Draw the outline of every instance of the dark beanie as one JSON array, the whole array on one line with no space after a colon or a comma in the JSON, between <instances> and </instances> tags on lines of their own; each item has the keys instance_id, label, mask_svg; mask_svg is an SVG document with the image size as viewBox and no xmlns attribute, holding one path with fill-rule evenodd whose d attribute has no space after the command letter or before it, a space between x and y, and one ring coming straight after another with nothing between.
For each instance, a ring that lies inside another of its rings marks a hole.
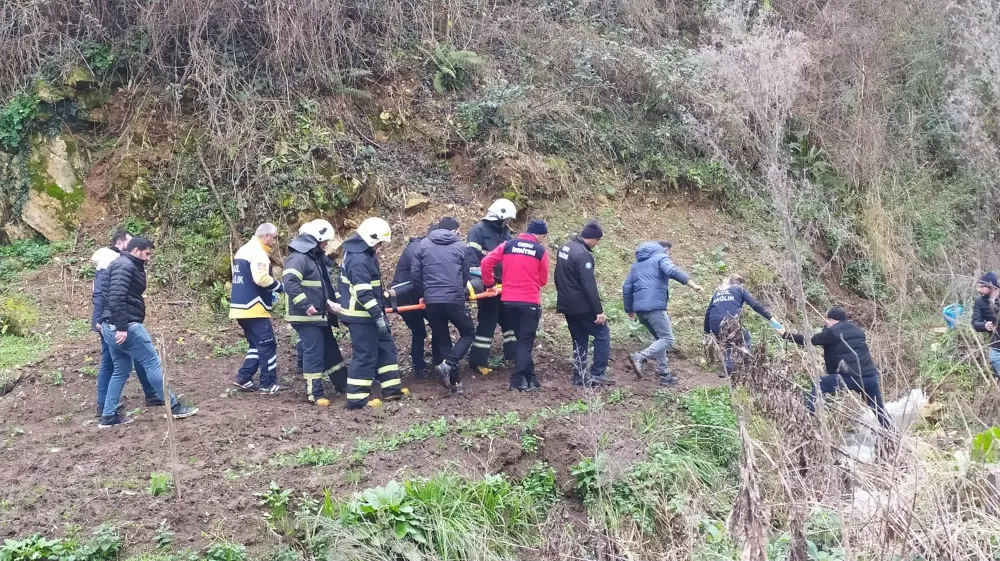
<instances>
[{"instance_id":1,"label":"dark beanie","mask_svg":"<svg viewBox=\"0 0 1000 561\"><path fill-rule=\"evenodd\" d=\"M996 288L1000 287L1000 284L998 284L998 277L996 273L992 272L987 272L978 280L979 284L987 286L992 288Z\"/></svg>"},{"instance_id":2,"label":"dark beanie","mask_svg":"<svg viewBox=\"0 0 1000 561\"><path fill-rule=\"evenodd\" d=\"M451 230L457 230L459 227L459 222L455 218L449 217L443 217L439 222L437 227L440 229Z\"/></svg>"},{"instance_id":3,"label":"dark beanie","mask_svg":"<svg viewBox=\"0 0 1000 561\"><path fill-rule=\"evenodd\" d=\"M527 233L537 235L548 235L548 230L547 225L545 221L540 219L532 219L527 226Z\"/></svg>"},{"instance_id":4,"label":"dark beanie","mask_svg":"<svg viewBox=\"0 0 1000 561\"><path fill-rule=\"evenodd\" d=\"M848 321L848 315L846 311L843 307L837 306L833 306L827 313L827 318L837 321Z\"/></svg>"},{"instance_id":5,"label":"dark beanie","mask_svg":"<svg viewBox=\"0 0 1000 561\"><path fill-rule=\"evenodd\" d=\"M600 225L595 221L591 221L585 225L581 231L580 236L585 239L601 239L603 236L603 231Z\"/></svg>"}]
</instances>

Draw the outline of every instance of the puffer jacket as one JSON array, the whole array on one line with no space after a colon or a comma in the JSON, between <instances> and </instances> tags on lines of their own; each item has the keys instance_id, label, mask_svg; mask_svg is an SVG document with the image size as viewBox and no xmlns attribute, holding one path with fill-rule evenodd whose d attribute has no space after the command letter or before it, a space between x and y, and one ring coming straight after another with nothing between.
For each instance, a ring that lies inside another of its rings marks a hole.
<instances>
[{"instance_id":1,"label":"puffer jacket","mask_svg":"<svg viewBox=\"0 0 1000 561\"><path fill-rule=\"evenodd\" d=\"M426 304L464 303L468 296L467 284L470 280L469 268L467 264L466 246L452 230L439 229L431 232L419 245L413 257L411 268L411 279L417 291L422 294Z\"/></svg>"},{"instance_id":2,"label":"puffer jacket","mask_svg":"<svg viewBox=\"0 0 1000 561\"><path fill-rule=\"evenodd\" d=\"M95 273L93 286L92 301L93 306L91 324L92 331L100 332L99 324L105 319L104 314L106 303L106 299L103 292L105 282L108 275L108 268L113 261L121 254L121 251L113 247L103 247L94 252L91 258L95 268Z\"/></svg>"},{"instance_id":3,"label":"puffer jacket","mask_svg":"<svg viewBox=\"0 0 1000 561\"><path fill-rule=\"evenodd\" d=\"M327 323L327 300L335 301L336 295L327 267L328 259L313 236L303 234L292 240L289 245L289 254L285 261L282 277L283 284L286 295L286 320L292 324L304 324ZM311 316L306 313L310 306L314 307L317 313Z\"/></svg>"},{"instance_id":4,"label":"puffer jacket","mask_svg":"<svg viewBox=\"0 0 1000 561\"><path fill-rule=\"evenodd\" d=\"M636 261L632 266L623 286L623 299L626 313L666 310L669 297L668 282L672 279L682 284L688 284L689 275L673 263L662 246L655 242L645 242L638 247L635 253Z\"/></svg>"},{"instance_id":5,"label":"puffer jacket","mask_svg":"<svg viewBox=\"0 0 1000 561\"><path fill-rule=\"evenodd\" d=\"M1000 333L996 327L996 315L993 304L989 296L984 296L980 295L974 302L973 313L971 324L975 331L990 334L989 348L1000 350ZM995 329L991 332L986 329L985 324L988 322L994 322Z\"/></svg>"},{"instance_id":6,"label":"puffer jacket","mask_svg":"<svg viewBox=\"0 0 1000 561\"><path fill-rule=\"evenodd\" d=\"M374 323L376 319L384 315L384 289L382 283L379 262L375 253L359 235L355 233L345 240L342 246L344 254L338 291L342 309L340 315L343 323Z\"/></svg>"},{"instance_id":7,"label":"puffer jacket","mask_svg":"<svg viewBox=\"0 0 1000 561\"><path fill-rule=\"evenodd\" d=\"M145 322L145 303L143 295L147 285L145 262L127 253L122 253L109 265L107 276L104 280L102 292L105 296L103 319L121 331L126 330L129 324Z\"/></svg>"}]
</instances>

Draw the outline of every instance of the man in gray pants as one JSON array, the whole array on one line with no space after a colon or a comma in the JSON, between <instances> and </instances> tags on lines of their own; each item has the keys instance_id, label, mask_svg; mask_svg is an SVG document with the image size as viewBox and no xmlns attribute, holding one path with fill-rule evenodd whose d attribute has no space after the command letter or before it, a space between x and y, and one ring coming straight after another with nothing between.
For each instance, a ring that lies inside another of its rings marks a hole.
<instances>
[{"instance_id":1,"label":"man in gray pants","mask_svg":"<svg viewBox=\"0 0 1000 561\"><path fill-rule=\"evenodd\" d=\"M639 352L630 354L630 360L636 372L637 377L641 379L644 362L655 357L661 386L673 385L677 381L669 371L666 354L673 346L674 339L669 318L666 311L669 298L669 281L672 279L697 291L701 291L702 287L690 279L687 273L675 265L669 257L670 242L645 242L638 247L635 254L636 259L623 286L624 309L631 319L638 317L639 321L656 339L650 346Z\"/></svg>"}]
</instances>

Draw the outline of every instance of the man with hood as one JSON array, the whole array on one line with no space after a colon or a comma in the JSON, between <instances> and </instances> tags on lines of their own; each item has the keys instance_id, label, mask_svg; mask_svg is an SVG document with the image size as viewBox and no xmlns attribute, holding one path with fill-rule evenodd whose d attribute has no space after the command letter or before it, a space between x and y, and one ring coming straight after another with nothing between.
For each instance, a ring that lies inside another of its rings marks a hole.
<instances>
[{"instance_id":1,"label":"man with hood","mask_svg":"<svg viewBox=\"0 0 1000 561\"><path fill-rule=\"evenodd\" d=\"M435 367L441 385L454 394L460 395L465 392L457 364L468 352L475 338L475 329L467 301L468 291L467 287L471 278L467 261L466 245L459 239L459 222L451 217L443 217L437 226L419 245L413 257L411 269L411 277L416 289L423 295L435 345L439 346L438 352L446 359ZM459 333L459 341L452 347L450 338L449 323L455 326Z\"/></svg>"},{"instance_id":2,"label":"man with hood","mask_svg":"<svg viewBox=\"0 0 1000 561\"><path fill-rule=\"evenodd\" d=\"M655 341L644 350L630 354L630 361L636 373L641 380L643 364L651 358L655 358L661 386L672 385L677 381L668 369L667 353L673 346L674 340L670 320L667 314L667 306L669 298L669 281L674 280L700 292L703 288L693 281L687 273L675 265L667 254L672 245L668 242L645 242L638 247L635 254L637 260L632 266L623 286L624 309L632 320L637 316L641 324L655 337Z\"/></svg>"},{"instance_id":3,"label":"man with hood","mask_svg":"<svg viewBox=\"0 0 1000 561\"><path fill-rule=\"evenodd\" d=\"M489 362L494 333L498 322L502 330L504 358L509 361L515 357L516 335L499 297L477 299L478 317L475 338L469 353L469 364L472 369L484 375L490 373ZM467 242L468 265L473 276L481 276L485 280L486 276L481 270L481 262L484 257L496 248L512 238L512 234L506 224L508 220L516 219L516 207L511 201L502 198L493 202L484 217L469 230ZM498 284L502 284L502 267L498 265L492 276Z\"/></svg>"},{"instance_id":4,"label":"man with hood","mask_svg":"<svg viewBox=\"0 0 1000 561\"><path fill-rule=\"evenodd\" d=\"M326 220L318 219L303 225L298 236L289 243L289 252L282 275L283 284L286 295L286 319L298 333L302 354L302 375L306 382L306 396L309 402L319 406L330 406L330 401L324 395L323 378L328 377L338 393L343 392L344 384L342 373L344 363L338 344L330 326L329 315L339 312L339 305L335 302L336 292L329 275L327 257L325 251L327 243L335 237L333 227Z\"/></svg>"},{"instance_id":5,"label":"man with hood","mask_svg":"<svg viewBox=\"0 0 1000 561\"><path fill-rule=\"evenodd\" d=\"M782 327L780 323L773 319L771 312L761 303L744 287L745 278L738 274L732 274L721 283L713 294L705 314L703 328L706 335L711 334L718 339L724 322L737 319L740 315L745 304L771 323L772 327L780 331ZM726 377L731 375L733 366L732 354L733 348L733 341L727 341L723 343L724 359L724 369L720 377ZM750 342L750 336L748 331L744 329L743 334L744 346L748 346Z\"/></svg>"},{"instance_id":6,"label":"man with hood","mask_svg":"<svg viewBox=\"0 0 1000 561\"><path fill-rule=\"evenodd\" d=\"M996 324L997 313L1000 309L1000 285L997 274L992 272L986 272L979 280L976 285L979 296L975 301L973 310L972 325L975 331L989 334L989 353L988 357L994 372L994 376L1000 378L1000 333Z\"/></svg>"},{"instance_id":7,"label":"man with hood","mask_svg":"<svg viewBox=\"0 0 1000 561\"><path fill-rule=\"evenodd\" d=\"M346 396L348 409L359 409L365 406L379 407L383 401L396 400L409 392L401 384L396 349L385 313L384 289L377 255L385 243L391 242L391 231L388 223L381 218L369 217L361 223L354 234L344 241L342 248L344 253L339 290L341 306L340 317L350 331L353 352L348 372ZM371 399L371 387L376 380L381 385L381 399Z\"/></svg>"},{"instance_id":8,"label":"man with hood","mask_svg":"<svg viewBox=\"0 0 1000 561\"><path fill-rule=\"evenodd\" d=\"M540 289L548 283L549 259L544 244L545 235L549 234L545 220L536 219L529 222L526 231L513 240L506 241L498 246L482 260L482 277L485 289L495 286L494 268L502 264L506 274L501 297L506 313L511 320L516 333L516 350L514 371L511 376L510 389L521 391L538 391L541 387L535 372L532 353L536 334L541 316Z\"/></svg>"},{"instance_id":9,"label":"man with hood","mask_svg":"<svg viewBox=\"0 0 1000 561\"><path fill-rule=\"evenodd\" d=\"M413 305L418 303L423 294L416 289L412 277L411 270L414 256L424 236L415 236L408 239L408 244L397 262L390 291L396 298L396 303L400 306ZM411 332L411 360L414 377L421 379L428 377L427 367L424 350L427 333L427 328L425 323L426 313L424 309L398 313ZM431 337L432 365L441 364L443 358L432 330ZM432 223L427 230L428 235L438 227L437 223Z\"/></svg>"}]
</instances>

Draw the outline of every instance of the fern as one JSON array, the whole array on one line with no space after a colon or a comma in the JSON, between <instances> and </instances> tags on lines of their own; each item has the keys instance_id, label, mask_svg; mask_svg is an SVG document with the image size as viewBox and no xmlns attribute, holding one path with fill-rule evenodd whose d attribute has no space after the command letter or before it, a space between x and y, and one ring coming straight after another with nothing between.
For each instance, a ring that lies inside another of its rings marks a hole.
<instances>
[{"instance_id":1,"label":"fern","mask_svg":"<svg viewBox=\"0 0 1000 561\"><path fill-rule=\"evenodd\" d=\"M435 91L442 94L448 91L457 91L470 85L476 73L483 63L483 59L474 51L466 50L457 50L450 45L437 43L431 58L436 68L432 81Z\"/></svg>"}]
</instances>

